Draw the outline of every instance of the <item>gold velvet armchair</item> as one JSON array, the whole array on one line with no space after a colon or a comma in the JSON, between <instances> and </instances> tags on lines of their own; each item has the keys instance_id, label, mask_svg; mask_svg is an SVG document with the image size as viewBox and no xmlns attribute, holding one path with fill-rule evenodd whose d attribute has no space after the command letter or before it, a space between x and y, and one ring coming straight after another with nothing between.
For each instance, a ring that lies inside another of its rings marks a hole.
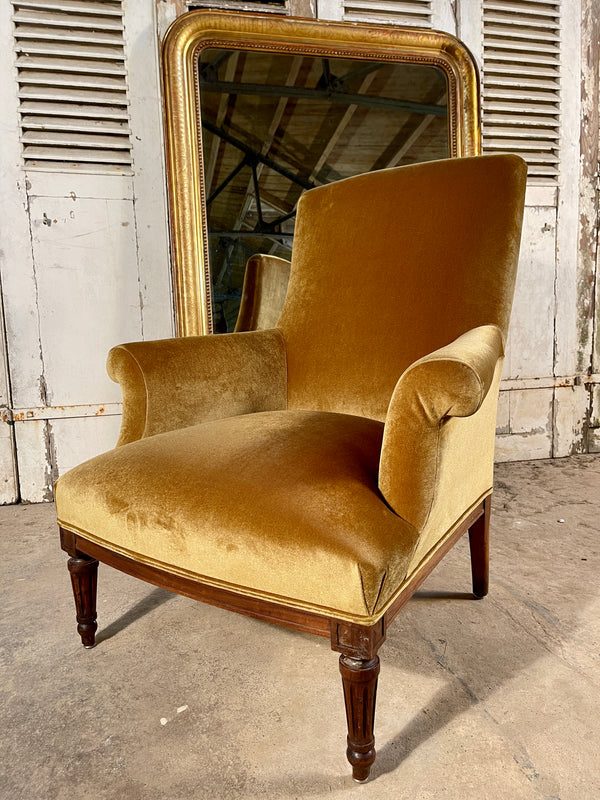
<instances>
[{"instance_id":1,"label":"gold velvet armchair","mask_svg":"<svg viewBox=\"0 0 600 800\"><path fill-rule=\"evenodd\" d=\"M357 176L307 192L299 203L288 297L275 329L127 344L112 349L108 359L109 374L122 385L124 404L122 431L116 448L73 469L56 482L56 503L63 549L69 553L79 632L86 648L94 645L96 574L98 560L173 591L249 615L328 637L339 654L348 724L348 756L355 780L366 780L375 758L373 729L380 646L394 617L457 539L469 530L474 596L486 595L488 582L488 536L496 406L518 256L526 171L523 160L512 156L487 156L427 163Z\"/></svg>"}]
</instances>

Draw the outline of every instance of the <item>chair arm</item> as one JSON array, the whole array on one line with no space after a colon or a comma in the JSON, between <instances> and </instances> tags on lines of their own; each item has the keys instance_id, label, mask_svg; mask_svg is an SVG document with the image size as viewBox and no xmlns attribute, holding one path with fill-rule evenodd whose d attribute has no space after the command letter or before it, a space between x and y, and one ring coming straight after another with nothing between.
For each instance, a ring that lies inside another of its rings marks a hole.
<instances>
[{"instance_id":1,"label":"chair arm","mask_svg":"<svg viewBox=\"0 0 600 800\"><path fill-rule=\"evenodd\" d=\"M490 389L499 360L503 355L503 344L501 330L496 325L485 325L470 330L448 345L418 360L405 370L395 387L387 413L380 461L379 488L387 502L393 510L420 530L426 522L435 498L436 481L441 460L452 448L453 437L442 436L442 429L451 419L472 416L480 409ZM495 411L489 433L493 445Z\"/></svg>"},{"instance_id":2,"label":"chair arm","mask_svg":"<svg viewBox=\"0 0 600 800\"><path fill-rule=\"evenodd\" d=\"M268 330L210 336L188 337L123 344L112 349L108 355L107 369L109 376L121 385L123 394L123 421L117 446L156 434L214 419L262 411L284 409L287 403L287 372L284 338L279 330Z\"/></svg>"}]
</instances>

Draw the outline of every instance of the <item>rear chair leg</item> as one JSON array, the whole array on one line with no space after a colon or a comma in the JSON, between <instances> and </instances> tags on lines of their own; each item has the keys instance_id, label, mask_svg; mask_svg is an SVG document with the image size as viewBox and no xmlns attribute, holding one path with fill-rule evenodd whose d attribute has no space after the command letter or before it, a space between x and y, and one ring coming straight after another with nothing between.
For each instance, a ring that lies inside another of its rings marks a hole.
<instances>
[{"instance_id":1,"label":"rear chair leg","mask_svg":"<svg viewBox=\"0 0 600 800\"><path fill-rule=\"evenodd\" d=\"M347 748L347 757L352 767L353 779L358 782L364 782L368 779L371 767L375 760L374 723L377 683L380 666L378 655L371 659L355 658L342 654L339 661L343 684L348 729Z\"/></svg>"},{"instance_id":2,"label":"rear chair leg","mask_svg":"<svg viewBox=\"0 0 600 800\"><path fill-rule=\"evenodd\" d=\"M489 587L489 532L491 509L491 495L484 500L484 514L469 528L469 536L473 589L474 597L481 598L487 595Z\"/></svg>"},{"instance_id":3,"label":"rear chair leg","mask_svg":"<svg viewBox=\"0 0 600 800\"><path fill-rule=\"evenodd\" d=\"M68 567L70 573L76 607L77 629L81 637L84 647L88 649L93 648L95 643L95 633L97 629L96 601L98 561L82 554L69 558Z\"/></svg>"}]
</instances>

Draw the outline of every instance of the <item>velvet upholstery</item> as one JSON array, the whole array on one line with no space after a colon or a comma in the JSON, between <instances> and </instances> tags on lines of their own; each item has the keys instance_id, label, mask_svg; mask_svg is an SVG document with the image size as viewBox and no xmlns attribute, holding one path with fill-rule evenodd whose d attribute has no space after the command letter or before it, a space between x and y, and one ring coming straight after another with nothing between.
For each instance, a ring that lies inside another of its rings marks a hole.
<instances>
[{"instance_id":1,"label":"velvet upholstery","mask_svg":"<svg viewBox=\"0 0 600 800\"><path fill-rule=\"evenodd\" d=\"M488 156L426 163L365 174L306 192L299 202L288 296L278 325L284 335L288 357L288 404L290 408L313 408L361 415L385 421L391 395L400 375L412 362L446 345L470 329L487 324L497 325L506 337L516 272L526 175L524 163L516 156Z\"/></svg>"},{"instance_id":2,"label":"velvet upholstery","mask_svg":"<svg viewBox=\"0 0 600 800\"><path fill-rule=\"evenodd\" d=\"M427 516L420 530L419 540L411 559L408 574L412 573L437 545L443 537L442 532L450 530L482 499L491 494L493 479L493 460L495 428L498 394L504 359L498 359L491 388L477 412L467 417L448 417L439 425L437 443L436 468L428 498L430 505Z\"/></svg>"},{"instance_id":3,"label":"velvet upholstery","mask_svg":"<svg viewBox=\"0 0 600 800\"><path fill-rule=\"evenodd\" d=\"M216 418L261 411L282 409L286 407L286 364L285 345L280 331L241 333L225 336L191 337L125 344L111 349L106 367L111 378L121 384L123 395L123 419L118 445L124 444L130 441Z\"/></svg>"},{"instance_id":4,"label":"velvet upholstery","mask_svg":"<svg viewBox=\"0 0 600 800\"><path fill-rule=\"evenodd\" d=\"M498 327L489 324L467 332L450 344L414 362L401 376L394 390L388 411L382 448L379 476L379 487L383 496L394 511L419 529L423 527L429 515L436 492L437 473L442 460L448 457L441 447L441 432L452 418L470 417L479 410L490 388L498 361L503 355L502 336ZM491 451L486 455L493 457L493 438L488 435ZM451 440L446 445L454 456Z\"/></svg>"},{"instance_id":5,"label":"velvet upholstery","mask_svg":"<svg viewBox=\"0 0 600 800\"><path fill-rule=\"evenodd\" d=\"M377 492L377 472L383 427L382 423L354 416L308 411L258 413L209 422L131 443L83 464L55 485L60 524L98 541L173 567L235 590L260 592L263 596L290 598L301 606L352 618L369 618L385 597L384 586L391 589L404 579L418 532L387 508Z\"/></svg>"},{"instance_id":6,"label":"velvet upholstery","mask_svg":"<svg viewBox=\"0 0 600 800\"><path fill-rule=\"evenodd\" d=\"M246 267L239 312L235 328L235 332L270 329L276 326L286 297L289 280L291 265L289 261L275 256L258 254L249 258Z\"/></svg>"},{"instance_id":7,"label":"velvet upholstery","mask_svg":"<svg viewBox=\"0 0 600 800\"><path fill-rule=\"evenodd\" d=\"M56 483L56 502L60 525L132 558L238 592L368 625L380 618L411 575L425 563L454 528L491 491L496 405L517 263L526 174L524 161L514 156L491 156L430 163L370 173L306 192L299 205L290 284L277 329L124 345L111 351L108 371L123 386L124 418L119 447L72 470Z\"/></svg>"}]
</instances>

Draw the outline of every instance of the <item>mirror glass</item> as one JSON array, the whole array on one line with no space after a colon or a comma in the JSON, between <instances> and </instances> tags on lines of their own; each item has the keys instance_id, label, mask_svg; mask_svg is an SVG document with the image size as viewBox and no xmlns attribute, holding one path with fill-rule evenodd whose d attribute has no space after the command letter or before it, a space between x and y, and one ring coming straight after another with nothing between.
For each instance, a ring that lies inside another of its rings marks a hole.
<instances>
[{"instance_id":1,"label":"mirror glass","mask_svg":"<svg viewBox=\"0 0 600 800\"><path fill-rule=\"evenodd\" d=\"M297 202L304 190L363 172L436 159L450 157L447 74L435 65L220 48L201 49L197 60L213 332L233 331L236 322L247 259L258 252L290 259Z\"/></svg>"}]
</instances>

